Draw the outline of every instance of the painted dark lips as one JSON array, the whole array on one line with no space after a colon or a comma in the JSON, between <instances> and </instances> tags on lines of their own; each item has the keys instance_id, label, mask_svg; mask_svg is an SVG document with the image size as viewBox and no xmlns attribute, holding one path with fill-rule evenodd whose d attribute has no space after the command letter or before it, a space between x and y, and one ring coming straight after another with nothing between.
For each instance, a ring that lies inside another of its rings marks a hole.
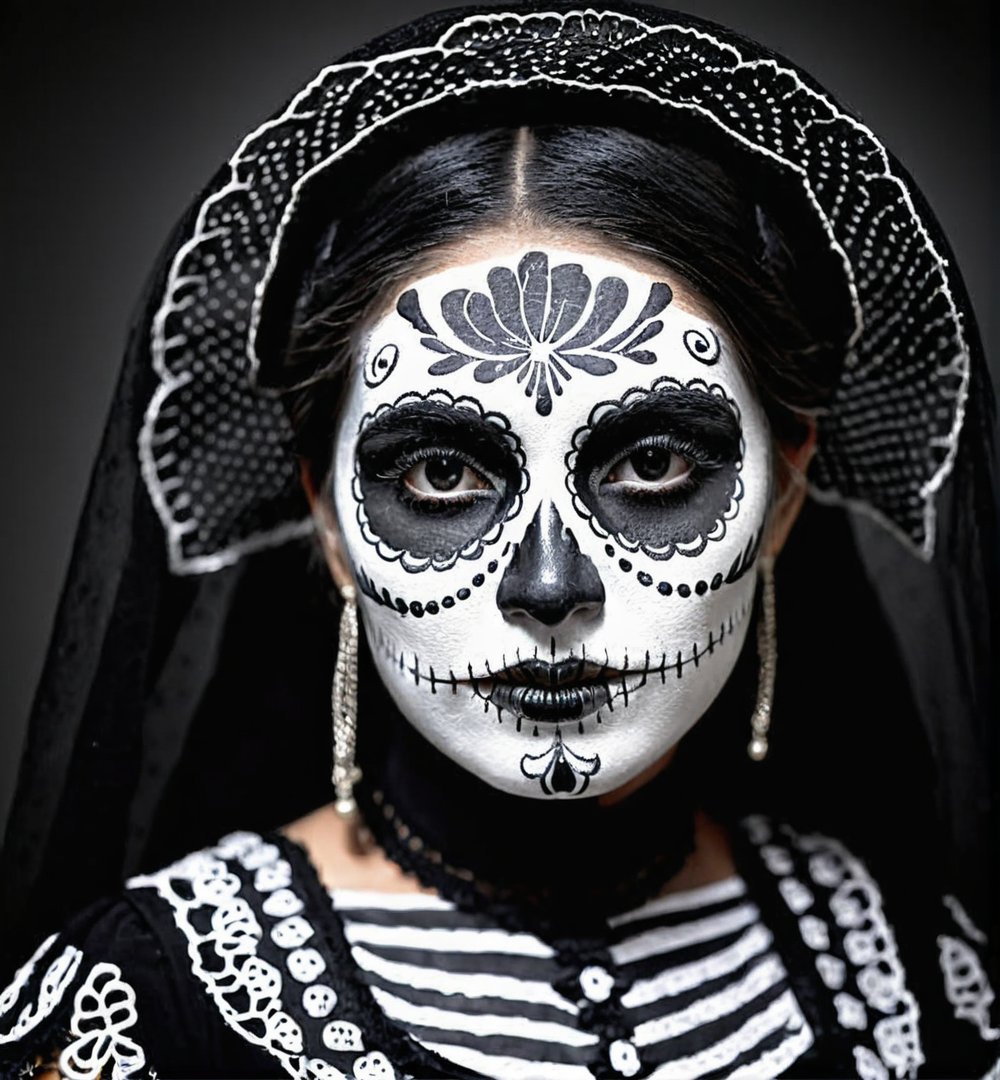
<instances>
[{"instance_id":1,"label":"painted dark lips","mask_svg":"<svg viewBox=\"0 0 1000 1080\"><path fill-rule=\"evenodd\" d=\"M531 721L554 722L578 719L592 714L609 705L612 695L607 681L618 674L605 667L582 659L571 659L552 663L532 658L494 673L491 678L476 680L477 692L488 702Z\"/></svg>"}]
</instances>

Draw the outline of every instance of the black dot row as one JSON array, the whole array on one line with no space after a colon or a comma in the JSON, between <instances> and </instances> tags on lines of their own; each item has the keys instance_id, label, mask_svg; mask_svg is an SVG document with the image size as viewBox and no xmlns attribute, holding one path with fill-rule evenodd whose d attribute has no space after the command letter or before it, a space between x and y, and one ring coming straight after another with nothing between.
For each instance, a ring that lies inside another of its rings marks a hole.
<instances>
[{"instance_id":1,"label":"black dot row","mask_svg":"<svg viewBox=\"0 0 1000 1080\"><path fill-rule=\"evenodd\" d=\"M680 596L684 598L690 597L693 593L700 596L705 595L709 590L714 591L720 588L724 581L724 575L720 572L714 575L710 581L700 580L693 586L686 583L681 583L675 587L668 581L659 581L656 585L657 590L661 595L668 596L675 592ZM653 585L653 577L645 571L636 571L636 578L641 585L648 587ZM621 570L626 573L631 573L633 569L632 563L627 559L623 557L618 559L618 564ZM616 553L615 548L609 544L605 548L606 554L613 558Z\"/></svg>"},{"instance_id":2,"label":"black dot row","mask_svg":"<svg viewBox=\"0 0 1000 1080\"><path fill-rule=\"evenodd\" d=\"M462 587L456 591L455 595L446 595L439 601L430 601L425 605L418 601L412 601L408 602L399 597L392 599L389 595L387 590L383 589L382 595L387 604L394 607L402 614L408 613L419 619L425 614L436 615L442 609L449 609L455 606L456 601L465 601L471 596L471 590L467 587ZM483 585L486 579L484 573L477 573L472 579L472 586L477 588ZM497 560L491 560L486 568L489 573L497 572L498 564Z\"/></svg>"}]
</instances>

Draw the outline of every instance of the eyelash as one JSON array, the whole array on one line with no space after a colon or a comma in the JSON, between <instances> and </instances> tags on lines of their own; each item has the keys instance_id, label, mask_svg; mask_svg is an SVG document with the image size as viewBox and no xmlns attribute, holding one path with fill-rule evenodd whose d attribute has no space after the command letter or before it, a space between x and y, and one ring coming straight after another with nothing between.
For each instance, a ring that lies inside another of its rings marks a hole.
<instances>
[{"instance_id":1,"label":"eyelash","mask_svg":"<svg viewBox=\"0 0 1000 1080\"><path fill-rule=\"evenodd\" d=\"M600 471L601 479L598 484L604 485L606 477L619 463L645 447L653 447L664 450L683 459L690 464L690 469L682 481L668 488L643 490L636 487L630 488L628 497L647 501L680 497L692 491L697 485L697 480L701 469L709 465L708 459L703 447L691 440L683 439L673 435L652 435L641 439L613 458Z\"/></svg>"},{"instance_id":2,"label":"eyelash","mask_svg":"<svg viewBox=\"0 0 1000 1080\"><path fill-rule=\"evenodd\" d=\"M379 474L382 479L397 481L400 499L407 507L419 512L433 512L448 509L465 508L496 492L496 482L477 460L453 447L429 446L403 453L394 461L391 469ZM455 457L490 485L491 491L474 491L463 493L459 496L443 497L415 493L405 482L405 476L415 465L439 456Z\"/></svg>"}]
</instances>

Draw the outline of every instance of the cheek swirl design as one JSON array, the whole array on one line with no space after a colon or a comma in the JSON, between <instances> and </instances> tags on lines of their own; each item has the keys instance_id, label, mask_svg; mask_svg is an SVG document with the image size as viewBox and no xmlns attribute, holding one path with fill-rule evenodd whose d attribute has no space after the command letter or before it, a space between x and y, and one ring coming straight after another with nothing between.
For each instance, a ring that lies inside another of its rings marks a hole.
<instances>
[{"instance_id":1,"label":"cheek swirl design","mask_svg":"<svg viewBox=\"0 0 1000 1080\"><path fill-rule=\"evenodd\" d=\"M513 374L542 416L550 414L554 396L561 395L574 370L600 376L614 372L621 357L643 365L654 363L657 355L641 346L662 332L663 322L656 318L672 300L672 290L663 282L652 283L644 307L633 320L621 319L629 300L629 286L618 276L603 277L595 288L579 263L565 263L550 268L547 253L533 250L522 257L516 270L496 265L487 273L488 294L467 289L450 290L441 300L441 316L459 345L443 339L423 314L416 289L407 290L397 302L397 312L421 334L421 344L442 357L429 366L429 374L442 377L473 363L475 380L486 384Z\"/></svg>"},{"instance_id":2,"label":"cheek swirl design","mask_svg":"<svg viewBox=\"0 0 1000 1080\"><path fill-rule=\"evenodd\" d=\"M396 366L399 356L399 348L394 344L390 343L385 345L376 352L366 357L363 370L363 376L366 387L375 388L382 384L392 373Z\"/></svg>"},{"instance_id":3,"label":"cheek swirl design","mask_svg":"<svg viewBox=\"0 0 1000 1080\"><path fill-rule=\"evenodd\" d=\"M689 354L695 359L707 366L715 365L720 357L721 348L718 336L709 326L703 330L694 328L685 331L683 338L683 343Z\"/></svg>"}]
</instances>

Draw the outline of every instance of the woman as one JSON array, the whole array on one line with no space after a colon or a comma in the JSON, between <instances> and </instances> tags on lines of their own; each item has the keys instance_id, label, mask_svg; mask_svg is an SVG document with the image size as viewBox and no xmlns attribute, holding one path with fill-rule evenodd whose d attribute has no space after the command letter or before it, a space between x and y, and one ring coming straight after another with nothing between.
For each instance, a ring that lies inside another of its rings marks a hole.
<instances>
[{"instance_id":1,"label":"woman","mask_svg":"<svg viewBox=\"0 0 1000 1080\"><path fill-rule=\"evenodd\" d=\"M995 575L987 394L969 306L927 209L872 134L789 64L717 28L648 8L598 14L555 9L445 13L416 22L322 73L277 117L249 136L171 240L125 366L41 697L5 859L22 965L0 1003L0 1041L12 1075L452 1076L985 1075L998 1057L982 923L992 915L984 809ZM865 509L894 532L805 502L806 476L816 494ZM58 791L32 781L42 768L66 777ZM332 679L333 792L327 770ZM916 582L925 618L906 603Z\"/></svg>"}]
</instances>

